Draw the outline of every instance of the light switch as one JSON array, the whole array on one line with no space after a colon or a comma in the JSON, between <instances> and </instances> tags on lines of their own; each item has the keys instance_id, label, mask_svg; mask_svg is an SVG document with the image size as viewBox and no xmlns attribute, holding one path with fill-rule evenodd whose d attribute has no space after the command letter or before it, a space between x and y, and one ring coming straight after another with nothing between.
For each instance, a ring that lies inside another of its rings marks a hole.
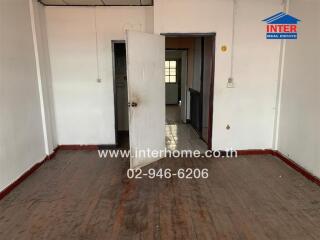
<instances>
[{"instance_id":1,"label":"light switch","mask_svg":"<svg viewBox=\"0 0 320 240\"><path fill-rule=\"evenodd\" d=\"M227 88L234 88L234 82L232 77L230 77L229 79L228 77Z\"/></svg>"}]
</instances>

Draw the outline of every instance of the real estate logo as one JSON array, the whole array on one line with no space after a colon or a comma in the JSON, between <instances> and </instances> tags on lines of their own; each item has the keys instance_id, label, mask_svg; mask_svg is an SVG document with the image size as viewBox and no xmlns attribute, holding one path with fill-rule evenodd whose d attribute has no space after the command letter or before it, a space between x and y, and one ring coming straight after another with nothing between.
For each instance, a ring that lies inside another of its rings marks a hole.
<instances>
[{"instance_id":1,"label":"real estate logo","mask_svg":"<svg viewBox=\"0 0 320 240\"><path fill-rule=\"evenodd\" d=\"M267 23L266 32L267 30L266 37L268 39L297 39L298 37L298 31L297 33L298 24L301 20L298 19L294 17L283 12L280 12L270 17L263 20L263 21Z\"/></svg>"}]
</instances>

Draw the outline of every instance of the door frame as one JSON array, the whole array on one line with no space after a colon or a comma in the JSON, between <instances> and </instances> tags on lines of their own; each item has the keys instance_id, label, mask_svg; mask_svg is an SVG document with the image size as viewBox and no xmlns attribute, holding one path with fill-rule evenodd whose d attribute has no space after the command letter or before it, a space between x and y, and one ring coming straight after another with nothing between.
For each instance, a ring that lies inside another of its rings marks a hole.
<instances>
[{"instance_id":1,"label":"door frame","mask_svg":"<svg viewBox=\"0 0 320 240\"><path fill-rule=\"evenodd\" d=\"M182 122L186 123L188 118L187 115L188 109L188 105L187 103L188 99L187 78L186 81L183 83L185 84L184 88L185 92L184 91L185 98L184 102L185 107L184 105L185 110L184 117L183 119L186 120ZM187 74L188 76L188 63L189 49L187 48L167 48L164 50L173 51L178 51L185 52L186 54L187 59L186 64L186 68ZM183 64L182 62L183 58L181 58L181 64L180 68L181 72L180 73L180 78L182 78L182 64ZM182 79L181 80L181 88L180 95L182 92Z\"/></svg>"},{"instance_id":2,"label":"door frame","mask_svg":"<svg viewBox=\"0 0 320 240\"><path fill-rule=\"evenodd\" d=\"M215 71L215 66L216 60L215 62L216 42L216 33L214 32L199 33L193 32L195 33L160 33L160 35L162 35L166 37L201 37L202 45L201 53L202 55L201 63L202 67L201 72L201 87L200 91L201 99L201 112L204 112L202 108L203 104L203 55L204 49L203 38L206 37L210 37L210 35L213 39L212 66L211 68L212 72L210 87L209 92L209 105L208 103L209 108L208 131L208 142L207 144L208 150L212 150L212 141L213 119L213 111L214 93ZM201 121L201 126L202 124L202 119ZM201 114L201 119L202 117L202 113Z\"/></svg>"},{"instance_id":3,"label":"door frame","mask_svg":"<svg viewBox=\"0 0 320 240\"><path fill-rule=\"evenodd\" d=\"M126 44L125 40L111 40L112 59L112 66L113 82L113 86L114 104L114 123L115 141L115 145L117 146L119 145L118 136L118 115L117 98L117 89L116 85L115 66L115 44L119 44L119 43L123 44L127 45Z\"/></svg>"}]
</instances>

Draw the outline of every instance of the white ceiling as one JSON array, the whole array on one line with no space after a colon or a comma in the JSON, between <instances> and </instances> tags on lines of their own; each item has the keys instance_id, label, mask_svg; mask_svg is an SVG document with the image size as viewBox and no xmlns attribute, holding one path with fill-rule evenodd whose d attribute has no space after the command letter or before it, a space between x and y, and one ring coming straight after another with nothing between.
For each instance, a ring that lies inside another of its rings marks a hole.
<instances>
[{"instance_id":1,"label":"white ceiling","mask_svg":"<svg viewBox=\"0 0 320 240\"><path fill-rule=\"evenodd\" d=\"M116 5L125 6L129 6L133 5L134 6L138 6L153 5L153 0L40 0L38 1L46 5L62 5L69 6L76 5L76 6L81 5L106 6L112 6Z\"/></svg>"}]
</instances>

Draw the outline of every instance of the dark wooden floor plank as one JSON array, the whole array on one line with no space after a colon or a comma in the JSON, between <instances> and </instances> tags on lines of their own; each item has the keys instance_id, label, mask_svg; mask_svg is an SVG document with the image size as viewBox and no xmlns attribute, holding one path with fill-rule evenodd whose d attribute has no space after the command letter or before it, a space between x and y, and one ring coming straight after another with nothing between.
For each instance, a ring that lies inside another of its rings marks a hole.
<instances>
[{"instance_id":1,"label":"dark wooden floor plank","mask_svg":"<svg viewBox=\"0 0 320 240\"><path fill-rule=\"evenodd\" d=\"M318 186L310 182L279 160L271 156L242 156L232 159L163 159L143 169L145 173L150 168L169 168L175 173L180 168L209 168L209 179L179 179L175 177L168 179L128 179L125 174L129 166L129 159L99 159L97 151L60 151L53 160L46 163L0 202L0 239L84 239L88 240L93 239L157 239L218 239L256 239L261 240L288 239L293 240L320 239L320 190Z\"/></svg>"}]
</instances>

